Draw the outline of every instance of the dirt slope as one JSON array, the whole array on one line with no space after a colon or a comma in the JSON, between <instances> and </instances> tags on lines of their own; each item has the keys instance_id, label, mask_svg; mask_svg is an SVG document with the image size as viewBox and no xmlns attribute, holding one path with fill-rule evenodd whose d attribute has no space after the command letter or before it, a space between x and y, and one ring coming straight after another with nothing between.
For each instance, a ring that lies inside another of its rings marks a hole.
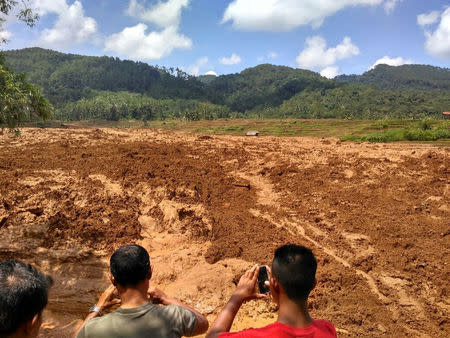
<instances>
[{"instance_id":1,"label":"dirt slope","mask_svg":"<svg viewBox=\"0 0 450 338\"><path fill-rule=\"evenodd\" d=\"M383 145L341 143L335 139L211 137L143 130L122 131L109 129L49 130L25 129L21 138L14 139L7 135L0 136L0 259L17 258L37 265L54 276L56 280L42 333L43 337L68 337L107 284L108 260L111 251L123 244L137 241L149 250L155 272L153 283L203 311L212 319L232 292L236 280L245 269L255 263L268 264L275 248L284 243L297 243L312 247L319 260L317 289L312 294L310 307L314 317L330 319L343 336L386 336L445 337L449 335L450 225L450 148L405 144ZM275 319L276 310L270 303L250 302L239 313L235 328L262 326Z\"/></svg>"}]
</instances>

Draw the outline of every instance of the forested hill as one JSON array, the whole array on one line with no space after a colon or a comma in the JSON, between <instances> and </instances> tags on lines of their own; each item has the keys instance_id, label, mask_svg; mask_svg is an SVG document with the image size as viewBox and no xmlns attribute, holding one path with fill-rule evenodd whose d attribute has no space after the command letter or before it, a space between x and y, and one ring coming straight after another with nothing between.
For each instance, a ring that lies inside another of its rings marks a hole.
<instances>
[{"instance_id":1,"label":"forested hill","mask_svg":"<svg viewBox=\"0 0 450 338\"><path fill-rule=\"evenodd\" d=\"M4 52L6 63L13 71L26 73L30 81L41 86L44 94L56 108L56 117L64 119L119 118L151 119L173 117L178 118L197 119L238 116L317 118L333 117L346 118L418 118L430 116L441 117L443 111L450 109L450 69L416 65L393 67L379 64L375 69L360 75L341 76L331 81L312 71L265 64L250 68L236 74L194 77L178 69L151 66L146 63L129 61L111 57L98 57L67 54L39 48L29 48Z\"/></svg>"},{"instance_id":2,"label":"forested hill","mask_svg":"<svg viewBox=\"0 0 450 338\"><path fill-rule=\"evenodd\" d=\"M8 51L4 52L7 65L16 72L25 72L31 82L40 85L43 89L45 94L53 104L62 104L70 101L74 101L91 95L90 90L117 91L128 91L138 93L143 93L156 98L185 98L200 99L206 96L204 85L194 77L188 75L179 69L160 69L141 62L136 62L110 57L97 57L66 54L39 48L28 48L26 49Z\"/></svg>"},{"instance_id":3,"label":"forested hill","mask_svg":"<svg viewBox=\"0 0 450 338\"><path fill-rule=\"evenodd\" d=\"M334 88L336 83L320 76L320 75L311 71L267 64L261 65L247 69L238 74L223 75L216 78L208 84L209 99L214 103L226 105L234 111L242 112L256 107L275 106L279 105L285 100L306 89L314 90L318 88L323 89Z\"/></svg>"},{"instance_id":4,"label":"forested hill","mask_svg":"<svg viewBox=\"0 0 450 338\"><path fill-rule=\"evenodd\" d=\"M25 72L31 82L39 85L44 89L44 93L55 105L90 96L89 90L114 91L127 91L149 95L155 98L194 99L206 100L228 106L232 110L241 112L260 106L276 106L306 89L310 90L319 89L324 90L338 87L343 83L350 83L374 86L380 89L402 90L409 89L431 90L435 89L450 90L450 69L423 65L405 65L396 67L381 65L361 75L340 75L333 81L322 77L317 73L311 71L267 64L260 65L243 71L241 73L218 76L203 76L196 78L185 73L180 69L157 68L142 62L136 62L110 57L97 57L69 54L38 48L4 51L6 62L15 72Z\"/></svg>"},{"instance_id":5,"label":"forested hill","mask_svg":"<svg viewBox=\"0 0 450 338\"><path fill-rule=\"evenodd\" d=\"M450 90L450 68L442 68L425 65L414 65L390 66L382 64L371 70L361 75L342 75L335 78L336 81L375 86L381 89L417 89L428 90L439 89Z\"/></svg>"},{"instance_id":6,"label":"forested hill","mask_svg":"<svg viewBox=\"0 0 450 338\"><path fill-rule=\"evenodd\" d=\"M45 94L53 104L59 105L85 98L89 98L93 96L92 90L103 91L127 91L135 93L145 94L154 98L189 99L197 99L227 106L234 111L241 112L258 107L275 106L279 105L285 100L306 89L326 89L335 87L336 83L322 77L318 74L310 71L266 64L247 69L238 74L223 75L218 77L204 76L197 78L189 75L178 69L157 68L141 62L125 61L111 57L97 57L66 54L39 48L28 48L26 49L8 51L4 52L7 65L17 72L25 72L31 82L40 85L43 89Z\"/></svg>"}]
</instances>

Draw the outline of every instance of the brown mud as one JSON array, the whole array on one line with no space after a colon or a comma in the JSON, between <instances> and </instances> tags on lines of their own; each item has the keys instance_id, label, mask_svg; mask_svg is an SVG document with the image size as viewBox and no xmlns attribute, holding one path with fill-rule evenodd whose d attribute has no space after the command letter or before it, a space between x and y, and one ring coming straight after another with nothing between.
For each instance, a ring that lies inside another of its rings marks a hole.
<instances>
[{"instance_id":1,"label":"brown mud","mask_svg":"<svg viewBox=\"0 0 450 338\"><path fill-rule=\"evenodd\" d=\"M114 249L126 243L138 242L149 250L155 273L152 282L168 293L203 311L212 320L230 295L240 274L253 264L268 264L275 248L284 243L297 243L312 247L319 261L317 288L312 292L310 306L313 317L333 321L341 336L382 336L447 337L450 332L449 314L450 246L450 148L414 144L364 144L342 143L334 139L282 138L201 137L179 133L144 130L129 131L106 129L48 130L24 129L20 138L0 135L0 259L17 258L33 264L53 275L56 281L45 318L41 337L68 337L108 283L108 257ZM276 310L272 304L254 301L245 305L239 313L234 328L262 326L276 319Z\"/></svg>"}]
</instances>

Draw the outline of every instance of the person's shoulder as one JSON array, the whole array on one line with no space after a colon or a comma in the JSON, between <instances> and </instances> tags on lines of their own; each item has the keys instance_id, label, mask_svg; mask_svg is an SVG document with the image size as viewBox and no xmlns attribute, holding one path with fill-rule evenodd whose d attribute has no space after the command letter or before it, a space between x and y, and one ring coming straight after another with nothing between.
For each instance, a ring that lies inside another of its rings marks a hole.
<instances>
[{"instance_id":1,"label":"person's shoulder","mask_svg":"<svg viewBox=\"0 0 450 338\"><path fill-rule=\"evenodd\" d=\"M265 337L270 336L273 331L277 329L277 322L276 322L261 328L250 328L242 330L242 331L230 333L231 332L222 333L218 336L221 338L230 337L236 338L243 337L241 338L250 337Z\"/></svg>"},{"instance_id":2,"label":"person's shoulder","mask_svg":"<svg viewBox=\"0 0 450 338\"><path fill-rule=\"evenodd\" d=\"M196 314L192 311L184 307L177 305L168 305L160 308L160 315L162 315L164 319L171 323L171 328L183 336L192 336L196 329L198 324L198 320Z\"/></svg>"},{"instance_id":3,"label":"person's shoulder","mask_svg":"<svg viewBox=\"0 0 450 338\"><path fill-rule=\"evenodd\" d=\"M220 338L224 338L228 337L239 338L262 337L279 337L280 335L284 337L288 331L292 333L298 333L299 329L277 322L273 323L261 328L251 328L243 330L238 332L230 333L223 333L219 335ZM315 320L312 324L306 328L299 330L307 330L310 334L314 331L315 336L325 338L336 337L336 331L332 323L325 320Z\"/></svg>"},{"instance_id":4,"label":"person's shoulder","mask_svg":"<svg viewBox=\"0 0 450 338\"><path fill-rule=\"evenodd\" d=\"M166 306L162 306L160 307L160 311L170 316L178 316L178 315L186 313L195 315L192 311L188 309L178 305L170 305Z\"/></svg>"},{"instance_id":5,"label":"person's shoulder","mask_svg":"<svg viewBox=\"0 0 450 338\"><path fill-rule=\"evenodd\" d=\"M113 313L111 313L98 317L92 318L87 321L85 326L90 326L95 325L100 322L100 323L104 321L108 321L112 314Z\"/></svg>"},{"instance_id":6,"label":"person's shoulder","mask_svg":"<svg viewBox=\"0 0 450 338\"><path fill-rule=\"evenodd\" d=\"M326 320L314 320L313 325L313 326L319 330L329 334L333 336L337 336L336 330L333 324L330 322Z\"/></svg>"},{"instance_id":7,"label":"person's shoulder","mask_svg":"<svg viewBox=\"0 0 450 338\"><path fill-rule=\"evenodd\" d=\"M105 326L109 326L109 323L113 320L114 316L114 312L107 314L100 317L92 318L87 321L83 328L84 333L85 332L89 332L93 330L95 330L100 327L101 328Z\"/></svg>"},{"instance_id":8,"label":"person's shoulder","mask_svg":"<svg viewBox=\"0 0 450 338\"><path fill-rule=\"evenodd\" d=\"M189 321L194 321L196 325L196 321L197 319L195 313L188 309L178 305L169 305L167 306L159 306L157 311L158 311L160 316L161 314L165 319L170 321L174 325L177 323Z\"/></svg>"}]
</instances>

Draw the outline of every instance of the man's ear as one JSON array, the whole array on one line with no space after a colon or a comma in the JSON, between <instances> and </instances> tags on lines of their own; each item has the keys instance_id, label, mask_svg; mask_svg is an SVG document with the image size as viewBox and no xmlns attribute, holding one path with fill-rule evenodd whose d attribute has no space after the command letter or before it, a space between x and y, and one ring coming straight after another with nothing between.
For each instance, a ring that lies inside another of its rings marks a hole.
<instances>
[{"instance_id":1,"label":"man's ear","mask_svg":"<svg viewBox=\"0 0 450 338\"><path fill-rule=\"evenodd\" d=\"M149 271L147 277L149 280L151 279L153 271L153 267L150 265Z\"/></svg>"},{"instance_id":2,"label":"man's ear","mask_svg":"<svg viewBox=\"0 0 450 338\"><path fill-rule=\"evenodd\" d=\"M280 285L277 279L272 276L270 278L270 290L272 298L273 301L278 304L280 297Z\"/></svg>"},{"instance_id":3,"label":"man's ear","mask_svg":"<svg viewBox=\"0 0 450 338\"><path fill-rule=\"evenodd\" d=\"M280 291L280 285L279 281L275 278L274 279L274 286L277 292L279 293Z\"/></svg>"},{"instance_id":4,"label":"man's ear","mask_svg":"<svg viewBox=\"0 0 450 338\"><path fill-rule=\"evenodd\" d=\"M109 274L109 276L111 283L115 286L117 286L117 284L113 275L111 274Z\"/></svg>"},{"instance_id":5,"label":"man's ear","mask_svg":"<svg viewBox=\"0 0 450 338\"><path fill-rule=\"evenodd\" d=\"M26 336L31 336L29 337L37 336L37 334L39 330L42 323L41 318L41 314L39 313L40 314L36 314L32 319L25 323L23 327L25 332Z\"/></svg>"},{"instance_id":6,"label":"man's ear","mask_svg":"<svg viewBox=\"0 0 450 338\"><path fill-rule=\"evenodd\" d=\"M278 294L280 290L279 289L279 283L275 278L271 276L270 279L270 285L272 293L274 293L274 291L277 295Z\"/></svg>"}]
</instances>

